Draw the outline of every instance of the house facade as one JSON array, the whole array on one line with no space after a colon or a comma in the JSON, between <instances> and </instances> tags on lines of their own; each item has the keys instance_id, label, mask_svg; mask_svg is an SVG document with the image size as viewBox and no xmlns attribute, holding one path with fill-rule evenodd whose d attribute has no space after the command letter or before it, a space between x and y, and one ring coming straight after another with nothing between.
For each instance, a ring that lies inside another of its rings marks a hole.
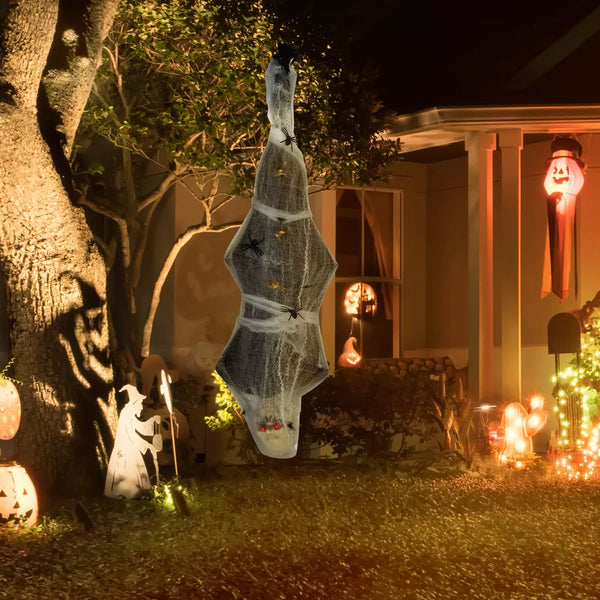
<instances>
[{"instance_id":1,"label":"house facade","mask_svg":"<svg viewBox=\"0 0 600 600\"><path fill-rule=\"evenodd\" d=\"M345 290L354 282L370 283L378 295L378 315L351 332L358 338L364 358L450 356L458 368L468 367L468 394L475 403L505 404L540 392L550 401L555 357L548 354L547 325L553 315L580 307L600 290L600 203L594 198L600 190L600 106L575 107L510 107L434 110L399 117L388 134L401 138L405 159L392 165L388 180L366 188L343 188L310 194L313 216L340 267L323 303L321 323L328 360L332 371L352 326L343 304ZM182 371L193 372L209 369L227 341L239 309L240 295L221 259L233 233L203 235L192 241L175 268L173 360ZM577 199L576 231L569 297L564 302L554 295L541 296L547 224L546 195L543 186L550 144L555 134L575 135L584 148L585 184ZM186 199L178 199L176 219L182 225L194 215L185 213ZM240 200L232 210L247 211L249 202ZM574 357L563 356L563 365Z\"/></svg>"}]
</instances>

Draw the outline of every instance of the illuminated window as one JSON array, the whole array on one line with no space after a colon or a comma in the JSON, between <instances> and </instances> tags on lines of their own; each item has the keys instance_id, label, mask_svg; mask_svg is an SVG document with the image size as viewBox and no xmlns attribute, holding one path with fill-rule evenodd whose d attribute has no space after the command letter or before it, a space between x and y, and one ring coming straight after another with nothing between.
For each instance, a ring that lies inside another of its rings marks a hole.
<instances>
[{"instance_id":1,"label":"illuminated window","mask_svg":"<svg viewBox=\"0 0 600 600\"><path fill-rule=\"evenodd\" d=\"M401 218L402 210L401 193L395 190L369 189L342 189L337 191L336 232L336 258L339 265L335 276L336 294L336 357L341 354L350 333L358 340L357 347L364 358L400 356L401 342L400 304L401 294ZM345 305L348 289L358 283L366 284L375 291L377 309L373 311L363 310L360 318L350 316Z\"/></svg>"}]
</instances>

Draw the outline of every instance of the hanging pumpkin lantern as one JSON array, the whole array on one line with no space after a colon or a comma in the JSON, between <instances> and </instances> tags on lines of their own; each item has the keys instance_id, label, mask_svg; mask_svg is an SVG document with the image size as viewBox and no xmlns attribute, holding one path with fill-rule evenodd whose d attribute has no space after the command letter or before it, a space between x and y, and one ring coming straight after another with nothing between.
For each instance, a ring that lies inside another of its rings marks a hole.
<instances>
[{"instance_id":1,"label":"hanging pumpkin lantern","mask_svg":"<svg viewBox=\"0 0 600 600\"><path fill-rule=\"evenodd\" d=\"M9 440L14 437L19 427L21 418L21 406L18 392L14 384L9 380L4 378L0 378L0 440Z\"/></svg>"},{"instance_id":2,"label":"hanging pumpkin lantern","mask_svg":"<svg viewBox=\"0 0 600 600\"><path fill-rule=\"evenodd\" d=\"M377 298L374 290L370 285L360 282L350 285L345 296L344 304L347 314L353 317L360 319L374 316L377 308Z\"/></svg>"},{"instance_id":3,"label":"hanging pumpkin lantern","mask_svg":"<svg viewBox=\"0 0 600 600\"><path fill-rule=\"evenodd\" d=\"M25 469L21 466L14 464L0 465L0 526L24 526L31 527L36 523L38 515L37 495L33 484Z\"/></svg>"},{"instance_id":4,"label":"hanging pumpkin lantern","mask_svg":"<svg viewBox=\"0 0 600 600\"><path fill-rule=\"evenodd\" d=\"M358 340L354 337L349 337L345 343L342 354L339 357L337 363L339 367L352 368L358 367L362 359L361 355L356 350L355 345Z\"/></svg>"},{"instance_id":5,"label":"hanging pumpkin lantern","mask_svg":"<svg viewBox=\"0 0 600 600\"><path fill-rule=\"evenodd\" d=\"M556 137L551 144L552 156L547 162L547 169L544 185L547 196L547 230L542 297L553 291L563 302L568 296L575 221L576 197L584 185L583 163L580 158L582 147L576 139L569 137Z\"/></svg>"}]
</instances>

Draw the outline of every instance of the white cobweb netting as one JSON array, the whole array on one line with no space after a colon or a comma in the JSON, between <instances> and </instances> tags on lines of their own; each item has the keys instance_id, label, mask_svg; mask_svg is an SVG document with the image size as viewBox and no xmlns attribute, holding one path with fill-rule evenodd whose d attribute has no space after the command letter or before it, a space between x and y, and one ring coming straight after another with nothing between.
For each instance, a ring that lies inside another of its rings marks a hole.
<instances>
[{"instance_id":1,"label":"white cobweb netting","mask_svg":"<svg viewBox=\"0 0 600 600\"><path fill-rule=\"evenodd\" d=\"M225 261L242 293L241 310L229 342L217 362L217 371L227 384L244 412L247 424L260 452L274 458L289 458L297 453L301 397L328 377L328 368L319 326L319 311L325 293L337 266L313 221L309 206L306 170L303 157L294 140L293 99L296 74L290 64L289 73L274 59L269 65L266 74L268 113L271 129L268 142L258 167L251 209L226 252Z\"/></svg>"}]
</instances>

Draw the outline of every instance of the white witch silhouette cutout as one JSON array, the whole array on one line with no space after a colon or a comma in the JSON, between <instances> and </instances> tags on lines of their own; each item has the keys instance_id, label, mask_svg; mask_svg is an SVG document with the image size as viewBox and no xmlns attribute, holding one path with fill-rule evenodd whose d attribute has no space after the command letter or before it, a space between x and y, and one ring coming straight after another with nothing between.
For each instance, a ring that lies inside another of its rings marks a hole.
<instances>
[{"instance_id":1,"label":"white witch silhouette cutout","mask_svg":"<svg viewBox=\"0 0 600 600\"><path fill-rule=\"evenodd\" d=\"M143 407L143 399L147 397L140 393L134 385L126 384L120 391L126 391L128 395L128 401L120 413L114 447L109 461L105 486L105 496L113 498L132 498L151 488L149 477L143 456L149 450L152 454L158 479L158 467L157 454L162 448L162 436L155 434L155 427L159 427L161 418L157 414L145 421L139 420ZM152 436L153 443L149 443L141 436Z\"/></svg>"}]
</instances>

